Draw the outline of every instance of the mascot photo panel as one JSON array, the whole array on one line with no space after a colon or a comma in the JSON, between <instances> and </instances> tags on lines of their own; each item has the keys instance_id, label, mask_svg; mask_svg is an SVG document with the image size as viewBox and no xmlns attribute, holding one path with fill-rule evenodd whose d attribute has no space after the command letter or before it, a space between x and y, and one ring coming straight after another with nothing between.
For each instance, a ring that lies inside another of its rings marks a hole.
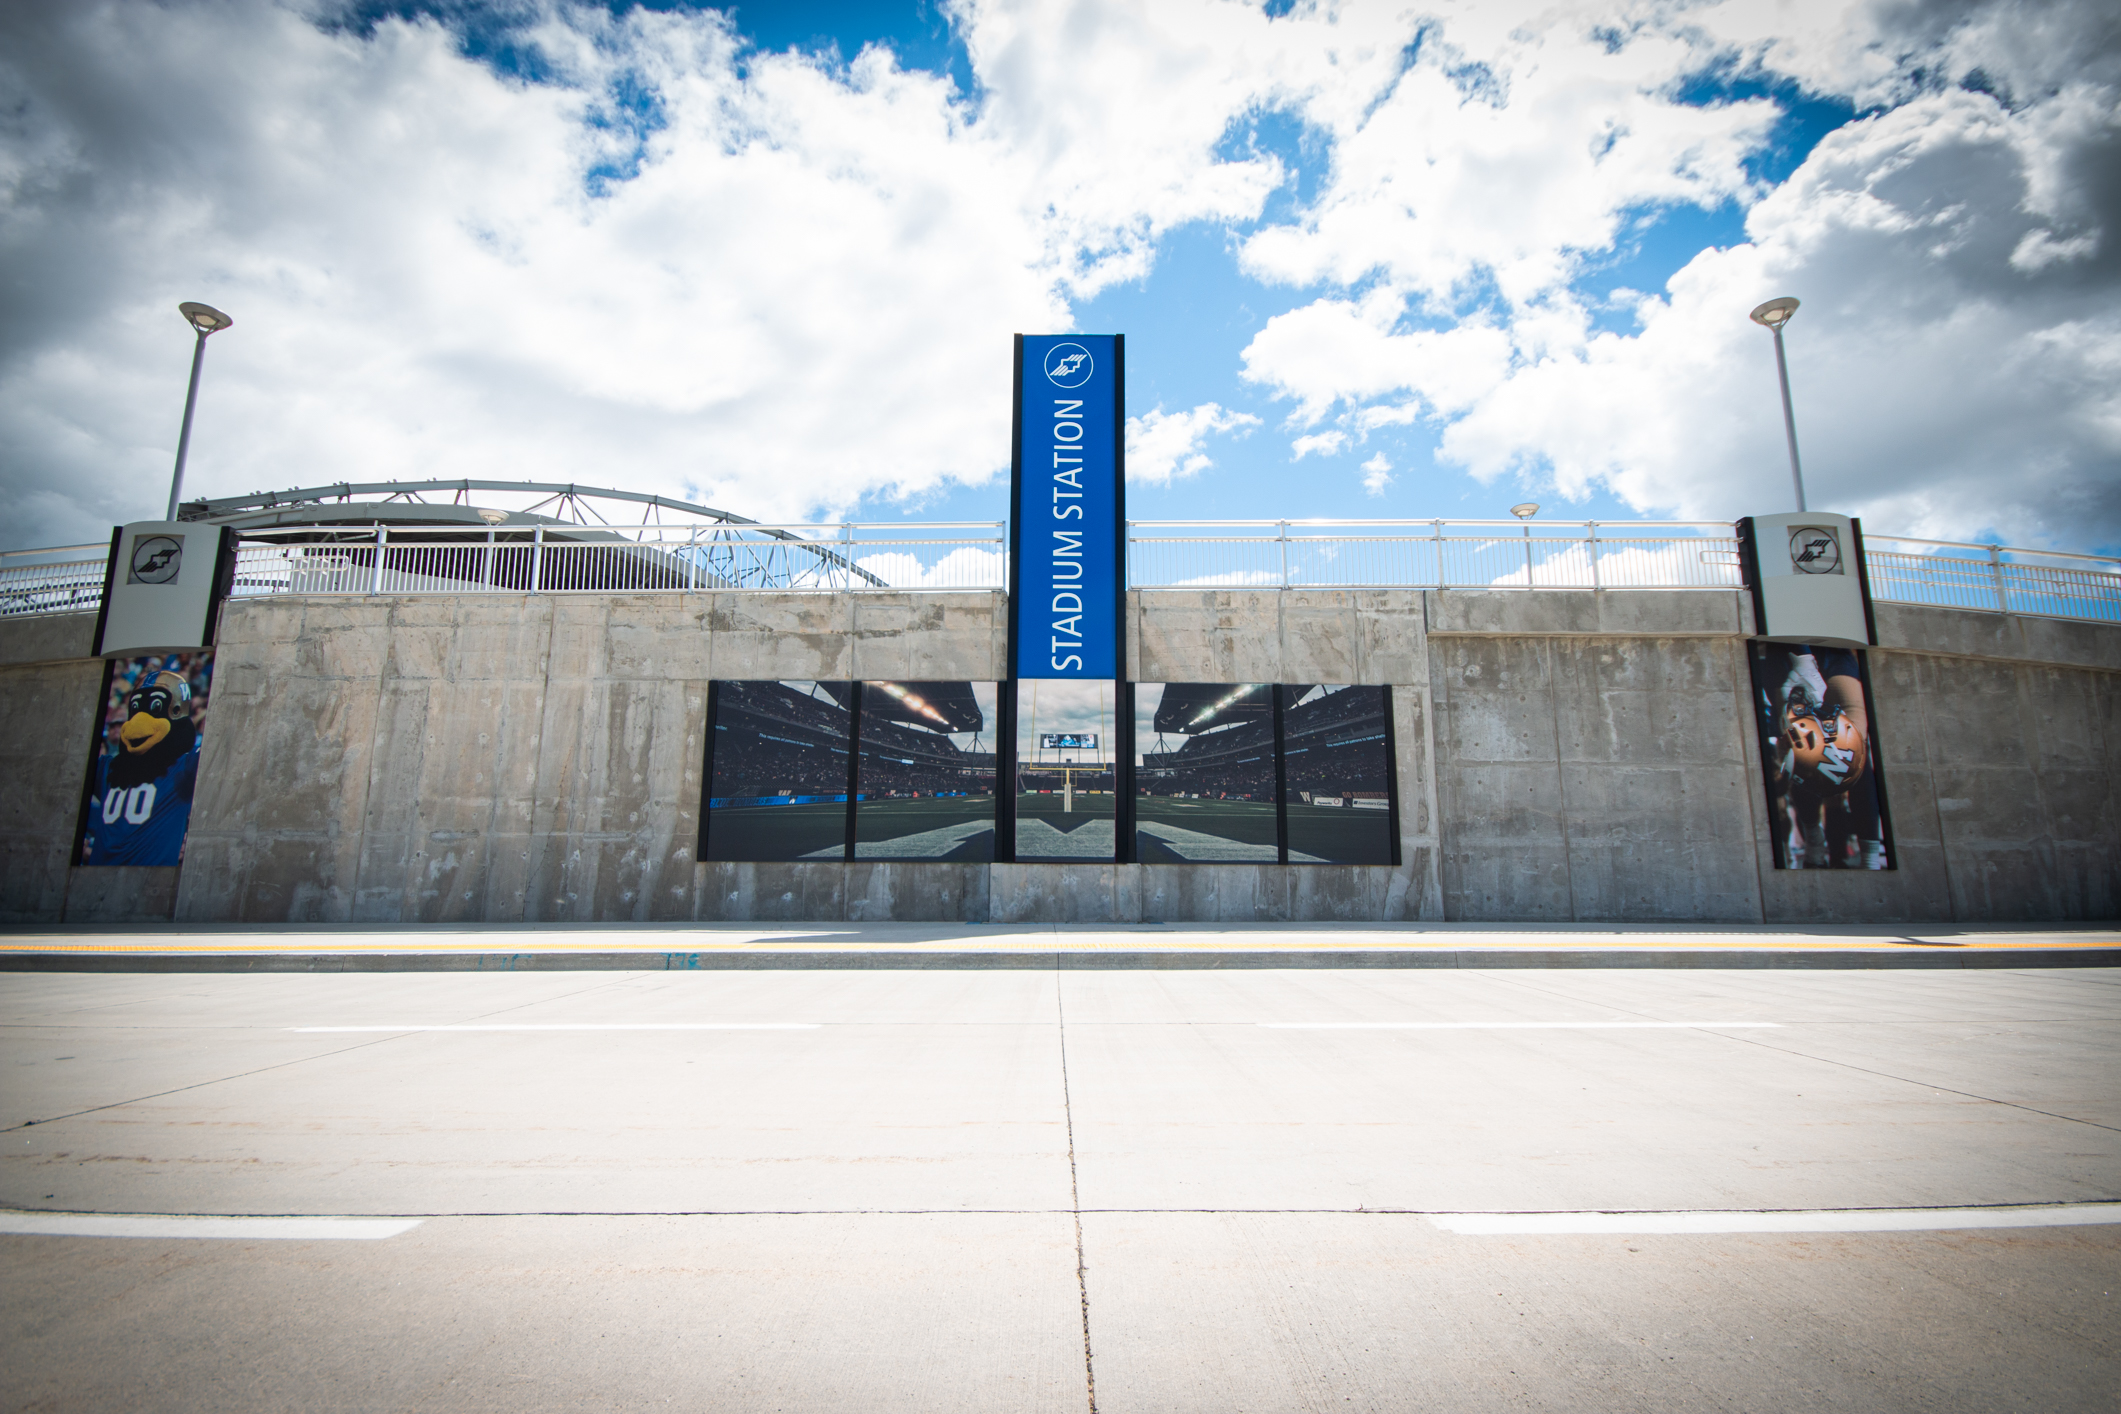
<instances>
[{"instance_id":1,"label":"mascot photo panel","mask_svg":"<svg viewBox=\"0 0 2121 1414\"><path fill-rule=\"evenodd\" d=\"M151 655L112 663L89 779L76 855L79 866L174 866L180 862L194 795L212 670L212 650Z\"/></svg>"},{"instance_id":2,"label":"mascot photo panel","mask_svg":"<svg viewBox=\"0 0 2121 1414\"><path fill-rule=\"evenodd\" d=\"M1777 867L1787 869L1892 869L1889 825L1873 740L1873 722L1863 656L1850 650L1792 644L1754 643L1751 665Z\"/></svg>"}]
</instances>

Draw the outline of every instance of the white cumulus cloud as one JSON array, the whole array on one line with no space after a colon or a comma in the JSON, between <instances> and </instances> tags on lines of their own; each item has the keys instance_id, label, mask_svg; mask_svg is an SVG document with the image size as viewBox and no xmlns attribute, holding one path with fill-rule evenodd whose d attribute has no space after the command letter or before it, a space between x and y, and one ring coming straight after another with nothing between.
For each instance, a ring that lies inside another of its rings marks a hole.
<instances>
[{"instance_id":1,"label":"white cumulus cloud","mask_svg":"<svg viewBox=\"0 0 2121 1414\"><path fill-rule=\"evenodd\" d=\"M1174 479L1196 475L1214 463L1202 448L1209 436L1234 432L1241 436L1260 424L1260 419L1248 414L1231 411L1211 401L1184 412L1166 413L1160 407L1126 422L1127 479L1132 483L1166 485Z\"/></svg>"},{"instance_id":2,"label":"white cumulus cloud","mask_svg":"<svg viewBox=\"0 0 2121 1414\"><path fill-rule=\"evenodd\" d=\"M1386 455L1380 452L1361 464L1365 474L1362 484L1366 493L1373 497L1381 497L1392 482L1392 464Z\"/></svg>"},{"instance_id":3,"label":"white cumulus cloud","mask_svg":"<svg viewBox=\"0 0 2121 1414\"><path fill-rule=\"evenodd\" d=\"M1888 4L1753 6L1509 6L1446 13L1388 99L1340 130L1333 176L1312 208L1250 237L1244 257L1261 277L1323 286L1318 297L1268 322L1243 354L1245 376L1288 400L1297 426L1329 420L1352 435L1416 418L1441 428L1441 456L1485 480L1509 473L1548 477L1565 497L1606 486L1643 511L1719 518L1780 507L1789 497L1769 336L1744 317L1762 298L1793 293L1805 304L1787 333L1810 503L1871 516L1876 527L1949 538L1991 531L2033 543L2114 543L2121 529L2121 25L2110 8L2030 0L1915 7ZM1656 295L1633 297L1634 328L1601 331L1575 283L1635 213L1673 202L1709 206L1727 199L1746 207L1745 242L1702 251ZM1882 109L1829 134L1787 180L1770 189L1745 177L1744 158L1761 150L1774 106L1763 100L1695 106L1675 99L1681 78L1719 64L1775 74Z\"/></svg>"}]
</instances>

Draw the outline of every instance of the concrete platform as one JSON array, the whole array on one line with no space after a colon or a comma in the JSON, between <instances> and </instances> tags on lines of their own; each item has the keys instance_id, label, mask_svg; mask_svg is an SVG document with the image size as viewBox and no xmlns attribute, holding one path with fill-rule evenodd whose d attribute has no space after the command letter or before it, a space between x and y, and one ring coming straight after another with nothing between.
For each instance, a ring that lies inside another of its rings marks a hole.
<instances>
[{"instance_id":1,"label":"concrete platform","mask_svg":"<svg viewBox=\"0 0 2121 1414\"><path fill-rule=\"evenodd\" d=\"M1645 967L1847 968L2121 966L2121 928L2110 926L1984 927L1953 925L1634 925L1150 924L1126 925L894 923L785 925L467 925L443 927L89 926L0 930L0 971L434 971L908 969L1090 969Z\"/></svg>"},{"instance_id":2,"label":"concrete platform","mask_svg":"<svg viewBox=\"0 0 2121 1414\"><path fill-rule=\"evenodd\" d=\"M2121 1376L2121 974L2105 970L1060 970L1028 970L660 971L467 975L0 974L0 1407L58 1410L491 1409L1274 1411L2110 1408Z\"/></svg>"}]
</instances>

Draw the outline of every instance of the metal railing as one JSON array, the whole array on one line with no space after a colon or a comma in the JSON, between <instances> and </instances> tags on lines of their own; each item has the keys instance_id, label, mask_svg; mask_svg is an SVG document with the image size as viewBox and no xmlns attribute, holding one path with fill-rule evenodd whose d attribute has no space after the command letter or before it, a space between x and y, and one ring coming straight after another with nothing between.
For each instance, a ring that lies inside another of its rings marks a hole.
<instances>
[{"instance_id":1,"label":"metal railing","mask_svg":"<svg viewBox=\"0 0 2121 1414\"><path fill-rule=\"evenodd\" d=\"M0 617L95 611L100 607L110 547L107 543L0 552Z\"/></svg>"},{"instance_id":2,"label":"metal railing","mask_svg":"<svg viewBox=\"0 0 2121 1414\"><path fill-rule=\"evenodd\" d=\"M308 594L543 593L691 592L739 589L838 591L1000 589L1005 560L1000 522L918 524L732 525L609 527L497 526L481 532L459 527L306 528L249 537L239 551L234 595Z\"/></svg>"},{"instance_id":3,"label":"metal railing","mask_svg":"<svg viewBox=\"0 0 2121 1414\"><path fill-rule=\"evenodd\" d=\"M506 523L492 527L306 526L248 532L239 554L235 594L621 593L777 589L821 591L998 590L1006 586L1006 539L1001 521L808 525L583 526ZM1286 521L1139 521L1128 524L1128 579L1133 588L1260 588L1735 589L1741 584L1733 527L1720 522ZM2121 559L1872 534L1864 556L1874 599L1971 610L2121 622ZM107 545L0 552L0 617L96 610L100 601Z\"/></svg>"},{"instance_id":4,"label":"metal railing","mask_svg":"<svg viewBox=\"0 0 2121 1414\"><path fill-rule=\"evenodd\" d=\"M2121 622L2121 560L2106 557L1869 534L1865 535L1865 562L1873 599L1962 609Z\"/></svg>"},{"instance_id":5,"label":"metal railing","mask_svg":"<svg viewBox=\"0 0 2121 1414\"><path fill-rule=\"evenodd\" d=\"M1309 588L1428 587L1567 589L1738 588L1741 584L1737 542L1729 522L1547 522L1436 520L1137 521L1129 524L1129 583L1136 588L1244 587Z\"/></svg>"}]
</instances>

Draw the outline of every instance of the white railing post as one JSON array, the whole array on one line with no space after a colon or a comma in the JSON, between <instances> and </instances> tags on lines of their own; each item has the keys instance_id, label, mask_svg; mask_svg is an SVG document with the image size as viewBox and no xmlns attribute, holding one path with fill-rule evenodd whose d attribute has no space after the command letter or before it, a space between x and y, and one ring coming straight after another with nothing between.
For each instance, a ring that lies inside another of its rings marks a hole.
<instances>
[{"instance_id":1,"label":"white railing post","mask_svg":"<svg viewBox=\"0 0 2121 1414\"><path fill-rule=\"evenodd\" d=\"M544 546L544 524L538 524L534 529L533 552L529 576L528 593L539 593L542 563L542 553Z\"/></svg>"},{"instance_id":2,"label":"white railing post","mask_svg":"<svg viewBox=\"0 0 2121 1414\"><path fill-rule=\"evenodd\" d=\"M1442 519L1434 519L1432 523L1432 533L1436 586L1440 589L1446 587L1446 578L1443 548Z\"/></svg>"},{"instance_id":3,"label":"white railing post","mask_svg":"<svg viewBox=\"0 0 2121 1414\"><path fill-rule=\"evenodd\" d=\"M696 524L692 529L688 538L686 560L687 565L685 591L690 594L697 586L697 572L699 528Z\"/></svg>"},{"instance_id":4,"label":"white railing post","mask_svg":"<svg viewBox=\"0 0 2121 1414\"><path fill-rule=\"evenodd\" d=\"M484 587L490 590L495 587L495 563L497 539L497 531L490 525L487 533L482 581Z\"/></svg>"},{"instance_id":5,"label":"white railing post","mask_svg":"<svg viewBox=\"0 0 2121 1414\"><path fill-rule=\"evenodd\" d=\"M853 523L841 523L842 561L839 571L843 588L851 591L854 587L856 577L853 572L854 528Z\"/></svg>"},{"instance_id":6,"label":"white railing post","mask_svg":"<svg viewBox=\"0 0 2121 1414\"><path fill-rule=\"evenodd\" d=\"M1595 520L1587 522L1587 553L1590 560L1592 584L1594 591L1601 588L1598 563L1598 539L1597 532L1598 524Z\"/></svg>"},{"instance_id":7,"label":"white railing post","mask_svg":"<svg viewBox=\"0 0 2121 1414\"><path fill-rule=\"evenodd\" d=\"M1998 611L2008 613L2008 604L1999 547L1992 545L1988 547L1992 578L1995 590Z\"/></svg>"},{"instance_id":8,"label":"white railing post","mask_svg":"<svg viewBox=\"0 0 2121 1414\"><path fill-rule=\"evenodd\" d=\"M387 527L380 525L376 526L374 560L370 592L371 596L380 595L382 590L386 545Z\"/></svg>"},{"instance_id":9,"label":"white railing post","mask_svg":"<svg viewBox=\"0 0 2121 1414\"><path fill-rule=\"evenodd\" d=\"M1526 588L1529 590L1535 587L1532 541L1529 524L1523 525L1523 533L1525 541L1525 560L1527 572Z\"/></svg>"},{"instance_id":10,"label":"white railing post","mask_svg":"<svg viewBox=\"0 0 2121 1414\"><path fill-rule=\"evenodd\" d=\"M1289 524L1286 520L1276 521L1278 542L1280 549L1281 586L1284 591L1290 587L1288 554L1289 538L1288 532Z\"/></svg>"}]
</instances>

